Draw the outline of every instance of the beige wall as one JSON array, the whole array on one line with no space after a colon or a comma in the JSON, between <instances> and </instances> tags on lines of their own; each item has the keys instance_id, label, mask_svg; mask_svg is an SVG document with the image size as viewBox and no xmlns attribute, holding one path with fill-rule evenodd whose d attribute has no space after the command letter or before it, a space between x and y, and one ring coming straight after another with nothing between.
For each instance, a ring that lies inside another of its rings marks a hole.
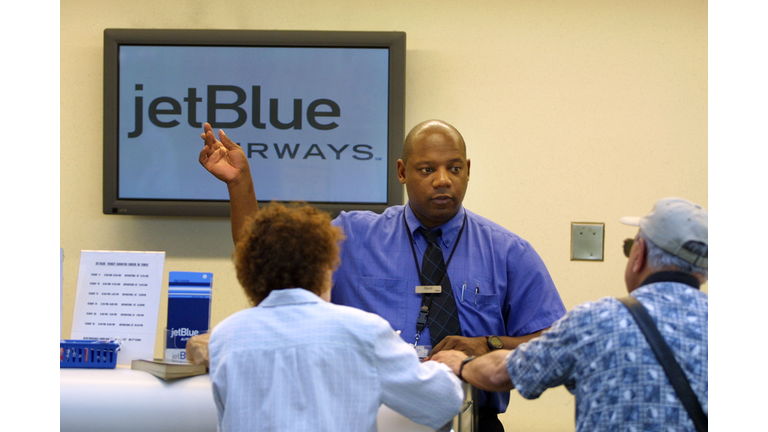
<instances>
[{"instance_id":1,"label":"beige wall","mask_svg":"<svg viewBox=\"0 0 768 432\"><path fill-rule=\"evenodd\" d=\"M473 167L465 205L529 240L544 259L568 309L586 300L624 295L622 240L635 232L617 222L620 216L645 214L659 197L678 195L708 206L707 94L707 1L610 1L598 0L560 1L408 1L300 0L219 2L135 0L128 2L69 0L61 2L60 243L65 252L64 279L63 337L70 335L80 249L157 250L166 252L165 281L170 270L215 272L213 324L248 305L237 283L230 260L232 246L227 219L113 216L102 214L102 40L104 28L297 29L322 30L398 30L407 32L407 67L406 128L428 118L439 118L454 124L464 135ZM526 401L514 394L507 414L502 417L508 431L572 431L574 398L562 388L548 390L538 401ZM605 262L570 262L570 222L605 222ZM159 327L166 320L162 302ZM161 355L159 334L156 355Z\"/></svg>"}]
</instances>

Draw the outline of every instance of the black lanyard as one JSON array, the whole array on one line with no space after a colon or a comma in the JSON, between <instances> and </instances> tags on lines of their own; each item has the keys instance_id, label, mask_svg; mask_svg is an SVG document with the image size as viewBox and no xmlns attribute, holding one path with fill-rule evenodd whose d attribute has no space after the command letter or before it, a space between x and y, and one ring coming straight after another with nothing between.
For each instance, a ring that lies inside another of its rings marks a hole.
<instances>
[{"instance_id":1,"label":"black lanyard","mask_svg":"<svg viewBox=\"0 0 768 432\"><path fill-rule=\"evenodd\" d=\"M414 345L417 345L421 333L426 326L430 305L431 307L432 295L426 295L422 294L422 304L418 319L417 320L417 333L416 333ZM454 245L446 263L443 272L438 279L438 283L441 283L447 271L448 266L455 252L465 227L467 218L465 211L464 215L462 225ZM410 229L405 216L405 209L404 207L403 217L411 248L417 272L419 276L421 283L425 283L419 267L413 239Z\"/></svg>"}]
</instances>

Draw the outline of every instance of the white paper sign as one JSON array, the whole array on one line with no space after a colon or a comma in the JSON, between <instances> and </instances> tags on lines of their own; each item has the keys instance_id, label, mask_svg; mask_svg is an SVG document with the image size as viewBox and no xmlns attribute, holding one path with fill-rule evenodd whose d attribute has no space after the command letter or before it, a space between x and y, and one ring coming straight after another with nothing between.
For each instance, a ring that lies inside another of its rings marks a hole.
<instances>
[{"instance_id":1,"label":"white paper sign","mask_svg":"<svg viewBox=\"0 0 768 432\"><path fill-rule=\"evenodd\" d=\"M121 339L122 347L118 354L117 364L130 364L132 359L153 359L165 254L160 252L90 251L81 252L71 339L100 340Z\"/></svg>"}]
</instances>

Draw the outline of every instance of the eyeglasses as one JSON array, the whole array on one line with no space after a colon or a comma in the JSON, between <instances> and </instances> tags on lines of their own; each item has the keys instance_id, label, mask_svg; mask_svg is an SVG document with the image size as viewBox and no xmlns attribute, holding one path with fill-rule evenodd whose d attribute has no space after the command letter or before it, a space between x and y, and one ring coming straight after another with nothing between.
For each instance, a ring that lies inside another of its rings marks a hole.
<instances>
[{"instance_id":1,"label":"eyeglasses","mask_svg":"<svg viewBox=\"0 0 768 432\"><path fill-rule=\"evenodd\" d=\"M628 238L624 240L623 245L623 251L625 255L628 258L630 256L630 252L634 242L634 239Z\"/></svg>"}]
</instances>

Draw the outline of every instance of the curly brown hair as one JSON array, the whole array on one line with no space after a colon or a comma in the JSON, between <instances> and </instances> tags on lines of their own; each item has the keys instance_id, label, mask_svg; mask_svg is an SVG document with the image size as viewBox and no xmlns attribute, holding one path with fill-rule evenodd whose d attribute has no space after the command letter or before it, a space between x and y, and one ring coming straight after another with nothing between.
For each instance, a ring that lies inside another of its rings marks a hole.
<instances>
[{"instance_id":1,"label":"curly brown hair","mask_svg":"<svg viewBox=\"0 0 768 432\"><path fill-rule=\"evenodd\" d=\"M272 203L257 214L246 226L246 232L242 239L236 246L233 256L238 279L248 297L254 305L258 304L273 290L288 288L303 288L320 296L327 270L335 270L339 263L339 244L345 237L341 229L330 225L330 215L310 206L301 204L290 208L280 204Z\"/></svg>"}]
</instances>

